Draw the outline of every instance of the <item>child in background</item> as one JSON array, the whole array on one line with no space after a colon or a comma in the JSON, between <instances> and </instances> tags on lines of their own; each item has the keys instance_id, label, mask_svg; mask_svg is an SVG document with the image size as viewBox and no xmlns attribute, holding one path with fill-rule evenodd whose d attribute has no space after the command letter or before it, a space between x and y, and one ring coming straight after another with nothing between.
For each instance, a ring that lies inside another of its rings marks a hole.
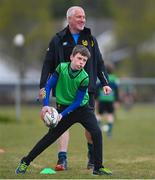
<instances>
[{"instance_id":1,"label":"child in background","mask_svg":"<svg viewBox=\"0 0 155 180\"><path fill-rule=\"evenodd\" d=\"M100 84L97 84L97 102L98 120L101 121L103 118L106 122L106 125L102 126L101 127L102 130L108 133L106 134L109 136L113 135L112 134L112 132L115 116L115 108L118 107L119 103L118 83L118 79L114 73L113 75L114 68L113 64L108 64L107 63L106 68L108 74L109 80L109 86L111 87L112 91L110 94L106 95L104 93L101 87L100 88ZM103 124L100 122L99 122L99 124Z\"/></svg>"}]
</instances>

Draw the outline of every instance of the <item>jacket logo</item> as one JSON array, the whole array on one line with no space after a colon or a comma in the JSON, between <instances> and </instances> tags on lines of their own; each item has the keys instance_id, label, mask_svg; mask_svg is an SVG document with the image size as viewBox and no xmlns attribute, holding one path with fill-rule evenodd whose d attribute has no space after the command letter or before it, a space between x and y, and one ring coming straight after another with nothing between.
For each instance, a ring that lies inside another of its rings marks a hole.
<instances>
[{"instance_id":1,"label":"jacket logo","mask_svg":"<svg viewBox=\"0 0 155 180\"><path fill-rule=\"evenodd\" d=\"M82 40L82 45L87 46L88 46L88 41L86 40Z\"/></svg>"},{"instance_id":2,"label":"jacket logo","mask_svg":"<svg viewBox=\"0 0 155 180\"><path fill-rule=\"evenodd\" d=\"M65 42L63 42L63 46L66 46L68 44L65 40Z\"/></svg>"}]
</instances>

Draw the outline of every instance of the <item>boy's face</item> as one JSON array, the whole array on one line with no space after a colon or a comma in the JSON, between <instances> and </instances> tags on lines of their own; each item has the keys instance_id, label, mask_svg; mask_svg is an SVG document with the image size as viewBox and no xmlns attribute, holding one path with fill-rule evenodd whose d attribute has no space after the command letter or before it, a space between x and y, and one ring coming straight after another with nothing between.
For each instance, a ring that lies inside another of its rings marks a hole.
<instances>
[{"instance_id":1,"label":"boy's face","mask_svg":"<svg viewBox=\"0 0 155 180\"><path fill-rule=\"evenodd\" d=\"M82 55L79 53L77 53L77 54L73 56L73 55L70 56L71 62L71 68L74 70L79 70L83 68L84 68L85 65L88 59L87 57Z\"/></svg>"}]
</instances>

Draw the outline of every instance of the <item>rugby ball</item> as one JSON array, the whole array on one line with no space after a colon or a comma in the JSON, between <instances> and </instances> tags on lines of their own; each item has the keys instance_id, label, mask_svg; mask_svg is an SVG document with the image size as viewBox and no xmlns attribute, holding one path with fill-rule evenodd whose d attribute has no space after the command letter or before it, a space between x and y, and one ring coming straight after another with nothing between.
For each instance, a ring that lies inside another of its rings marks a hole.
<instances>
[{"instance_id":1,"label":"rugby ball","mask_svg":"<svg viewBox=\"0 0 155 180\"><path fill-rule=\"evenodd\" d=\"M46 126L48 127L52 127L52 128L56 127L56 126L58 123L58 117L59 115L57 111L54 107L51 107L51 113L47 112L45 114L43 119Z\"/></svg>"}]
</instances>

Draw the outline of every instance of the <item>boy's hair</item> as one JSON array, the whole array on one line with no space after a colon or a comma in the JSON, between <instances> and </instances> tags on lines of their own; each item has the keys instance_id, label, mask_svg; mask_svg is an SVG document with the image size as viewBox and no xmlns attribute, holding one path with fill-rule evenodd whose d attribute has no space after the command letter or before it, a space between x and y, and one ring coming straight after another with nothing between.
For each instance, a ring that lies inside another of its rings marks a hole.
<instances>
[{"instance_id":1,"label":"boy's hair","mask_svg":"<svg viewBox=\"0 0 155 180\"><path fill-rule=\"evenodd\" d=\"M89 48L84 47L86 46L81 45L77 45L73 48L72 53L73 57L74 56L78 53L79 53L83 56L87 57L88 59L92 56L91 55L88 49Z\"/></svg>"}]
</instances>

